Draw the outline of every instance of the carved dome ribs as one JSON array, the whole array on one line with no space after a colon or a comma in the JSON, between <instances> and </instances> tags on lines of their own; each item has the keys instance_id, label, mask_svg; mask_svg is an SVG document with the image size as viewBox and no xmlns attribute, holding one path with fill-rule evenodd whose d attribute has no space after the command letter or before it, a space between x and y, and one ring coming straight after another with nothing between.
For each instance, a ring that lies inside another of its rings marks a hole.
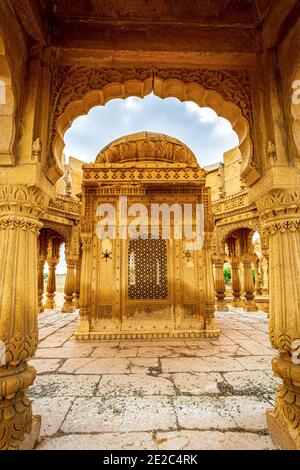
<instances>
[{"instance_id":1,"label":"carved dome ribs","mask_svg":"<svg viewBox=\"0 0 300 470\"><path fill-rule=\"evenodd\" d=\"M102 149L98 155L95 163L114 163L136 161L163 161L173 163L183 163L194 166L198 164L195 156L188 146L177 139L161 133L141 132L122 137L117 139Z\"/></svg>"}]
</instances>

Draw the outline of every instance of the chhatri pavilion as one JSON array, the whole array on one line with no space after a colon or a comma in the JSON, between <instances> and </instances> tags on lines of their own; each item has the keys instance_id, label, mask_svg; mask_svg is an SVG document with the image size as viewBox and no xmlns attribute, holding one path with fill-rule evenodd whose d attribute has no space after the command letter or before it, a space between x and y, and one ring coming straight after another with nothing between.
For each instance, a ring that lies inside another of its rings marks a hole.
<instances>
[{"instance_id":1,"label":"chhatri pavilion","mask_svg":"<svg viewBox=\"0 0 300 470\"><path fill-rule=\"evenodd\" d=\"M100 152L94 164L83 165L81 234L82 244L81 292L80 305L80 324L76 333L77 339L164 338L169 336L182 337L211 337L220 335L214 320L214 291L211 244L213 232L212 207L209 187L205 187L206 173L198 164L194 155L188 147L178 140L162 134L144 132L123 137L111 143ZM133 213L129 211L128 222L120 220L121 196L126 197L126 205L143 204L148 213L148 219L143 221L144 231L131 238L120 234L132 223ZM188 204L195 207L194 213L188 223L194 227L196 223L196 205L203 207L203 234L201 239L192 241L175 233L182 224L183 208ZM118 215L115 228L117 233L108 233L104 240L98 233L99 208L110 203ZM173 210L173 217L158 217L154 224L150 219L153 207L174 209L174 202L181 213L177 219ZM164 233L167 221L172 226Z\"/></svg>"}]
</instances>

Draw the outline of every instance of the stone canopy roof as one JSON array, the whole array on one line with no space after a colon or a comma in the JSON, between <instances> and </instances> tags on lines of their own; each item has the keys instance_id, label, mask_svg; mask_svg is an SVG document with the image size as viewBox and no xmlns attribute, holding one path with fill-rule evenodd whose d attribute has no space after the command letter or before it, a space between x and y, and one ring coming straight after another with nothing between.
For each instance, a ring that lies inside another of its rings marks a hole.
<instances>
[{"instance_id":1,"label":"stone canopy roof","mask_svg":"<svg viewBox=\"0 0 300 470\"><path fill-rule=\"evenodd\" d=\"M179 140L164 134L149 132L141 132L121 137L115 140L101 150L96 159L95 163L117 163L135 161L162 161L176 163L184 163L189 165L198 166L197 160L190 148Z\"/></svg>"}]
</instances>

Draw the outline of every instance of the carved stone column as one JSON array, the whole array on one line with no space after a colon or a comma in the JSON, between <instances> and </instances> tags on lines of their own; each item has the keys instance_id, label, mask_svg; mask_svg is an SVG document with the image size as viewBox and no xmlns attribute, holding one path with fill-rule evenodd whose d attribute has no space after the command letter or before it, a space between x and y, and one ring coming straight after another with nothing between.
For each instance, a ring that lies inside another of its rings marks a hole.
<instances>
[{"instance_id":1,"label":"carved stone column","mask_svg":"<svg viewBox=\"0 0 300 470\"><path fill-rule=\"evenodd\" d=\"M267 264L264 266L262 266L262 294L268 295L269 293L269 262L267 258Z\"/></svg>"},{"instance_id":2,"label":"carved stone column","mask_svg":"<svg viewBox=\"0 0 300 470\"><path fill-rule=\"evenodd\" d=\"M269 236L269 271L270 293L270 312L269 325L270 337L273 347L279 351L279 356L273 359L272 365L274 373L282 379L283 385L277 390L275 408L267 412L267 420L270 434L273 440L281 447L285 449L300 449L300 321L300 186L298 177L298 186L290 180L290 189L273 189L258 199L257 205L260 212L263 231Z\"/></svg>"},{"instance_id":3,"label":"carved stone column","mask_svg":"<svg viewBox=\"0 0 300 470\"><path fill-rule=\"evenodd\" d=\"M255 263L255 294L258 295L262 295L262 270L261 263L259 260L256 265Z\"/></svg>"},{"instance_id":4,"label":"carved stone column","mask_svg":"<svg viewBox=\"0 0 300 470\"><path fill-rule=\"evenodd\" d=\"M74 304L75 309L81 308L80 307L80 300L79 302L80 296L80 289L81 271L81 257L78 258L76 265L75 284Z\"/></svg>"},{"instance_id":5,"label":"carved stone column","mask_svg":"<svg viewBox=\"0 0 300 470\"><path fill-rule=\"evenodd\" d=\"M44 268L47 256L47 247L48 241L45 230L42 230L39 237L38 238L38 259L37 263L38 283L38 301L39 313L43 312L44 310L43 303L42 303L44 291Z\"/></svg>"},{"instance_id":6,"label":"carved stone column","mask_svg":"<svg viewBox=\"0 0 300 470\"><path fill-rule=\"evenodd\" d=\"M239 263L239 274L240 290L242 294L244 291L244 268L242 263Z\"/></svg>"},{"instance_id":7,"label":"carved stone column","mask_svg":"<svg viewBox=\"0 0 300 470\"><path fill-rule=\"evenodd\" d=\"M48 273L48 277L46 291L46 298L45 309L55 309L56 307L55 299L56 287L56 267L59 261L59 252L61 241L61 239L57 238L52 238L49 243L48 255L47 260L49 270Z\"/></svg>"},{"instance_id":8,"label":"carved stone column","mask_svg":"<svg viewBox=\"0 0 300 470\"><path fill-rule=\"evenodd\" d=\"M254 291L255 293L255 288L252 276L252 257L251 255L247 255L243 257L244 275L244 282L245 298L245 302L244 300L245 305L244 307L246 311L257 311L258 309L256 305L254 300L255 298Z\"/></svg>"},{"instance_id":9,"label":"carved stone column","mask_svg":"<svg viewBox=\"0 0 300 470\"><path fill-rule=\"evenodd\" d=\"M215 267L215 291L217 299L217 311L228 311L228 307L225 300L225 292L224 269L224 257L220 256L222 257L214 257L213 260Z\"/></svg>"},{"instance_id":10,"label":"carved stone column","mask_svg":"<svg viewBox=\"0 0 300 470\"><path fill-rule=\"evenodd\" d=\"M33 383L36 373L35 369L27 364L27 360L34 355L37 345L38 338L37 317L38 312L37 277L37 236L42 225L38 220L41 211L47 207L48 199L37 187L22 185L1 185L0 190L0 338L0 345L5 347L0 349L0 395L0 449L27 449L32 448L39 434L40 422L40 417L32 417L32 411L31 402L26 395L27 388Z\"/></svg>"},{"instance_id":11,"label":"carved stone column","mask_svg":"<svg viewBox=\"0 0 300 470\"><path fill-rule=\"evenodd\" d=\"M69 313L73 312L75 310L75 306L73 300L75 289L75 272L76 260L72 259L66 259L67 268L67 272L65 282L64 292L65 296L64 299L64 304L62 308L62 312Z\"/></svg>"},{"instance_id":12,"label":"carved stone column","mask_svg":"<svg viewBox=\"0 0 300 470\"><path fill-rule=\"evenodd\" d=\"M85 237L82 233L82 263L81 268L80 291L80 322L77 329L76 334L80 339L85 339L84 334L87 334L86 339L88 339L88 334L90 330L90 296L91 274L91 256L92 240L91 235Z\"/></svg>"},{"instance_id":13,"label":"carved stone column","mask_svg":"<svg viewBox=\"0 0 300 470\"><path fill-rule=\"evenodd\" d=\"M218 335L220 331L217 326L215 319L215 307L214 284L212 258L211 240L205 240L203 250L203 256L204 264L206 272L204 286L205 308L205 315L204 319L205 323L205 329L216 332ZM210 335L209 331L207 335Z\"/></svg>"},{"instance_id":14,"label":"carved stone column","mask_svg":"<svg viewBox=\"0 0 300 470\"><path fill-rule=\"evenodd\" d=\"M41 314L44 310L43 302L44 286L44 268L46 260L46 257L38 256L37 266L38 278L38 310Z\"/></svg>"},{"instance_id":15,"label":"carved stone column","mask_svg":"<svg viewBox=\"0 0 300 470\"><path fill-rule=\"evenodd\" d=\"M241 292L240 275L239 277L240 269L240 262L239 258L232 258L231 262L232 272L232 285L233 303L233 307L241 308L244 304L241 300Z\"/></svg>"}]
</instances>

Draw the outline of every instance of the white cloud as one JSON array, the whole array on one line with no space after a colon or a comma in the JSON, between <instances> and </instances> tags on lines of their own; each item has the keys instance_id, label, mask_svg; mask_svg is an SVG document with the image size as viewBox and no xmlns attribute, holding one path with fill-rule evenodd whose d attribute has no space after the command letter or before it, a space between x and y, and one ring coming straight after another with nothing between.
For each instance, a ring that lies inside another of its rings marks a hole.
<instances>
[{"instance_id":1,"label":"white cloud","mask_svg":"<svg viewBox=\"0 0 300 470\"><path fill-rule=\"evenodd\" d=\"M218 118L218 119L215 126L214 133L219 136L227 136L231 134L232 134L232 127L229 121L223 118Z\"/></svg>"},{"instance_id":2,"label":"white cloud","mask_svg":"<svg viewBox=\"0 0 300 470\"><path fill-rule=\"evenodd\" d=\"M215 122L218 118L217 114L211 108L203 107L204 108L199 107L196 103L192 102L185 102L184 104L186 109L189 114L195 114L201 123L211 123Z\"/></svg>"},{"instance_id":3,"label":"white cloud","mask_svg":"<svg viewBox=\"0 0 300 470\"><path fill-rule=\"evenodd\" d=\"M141 98L133 97L127 97L129 98L125 99L125 108L129 110L136 111L142 111L144 104Z\"/></svg>"}]
</instances>

